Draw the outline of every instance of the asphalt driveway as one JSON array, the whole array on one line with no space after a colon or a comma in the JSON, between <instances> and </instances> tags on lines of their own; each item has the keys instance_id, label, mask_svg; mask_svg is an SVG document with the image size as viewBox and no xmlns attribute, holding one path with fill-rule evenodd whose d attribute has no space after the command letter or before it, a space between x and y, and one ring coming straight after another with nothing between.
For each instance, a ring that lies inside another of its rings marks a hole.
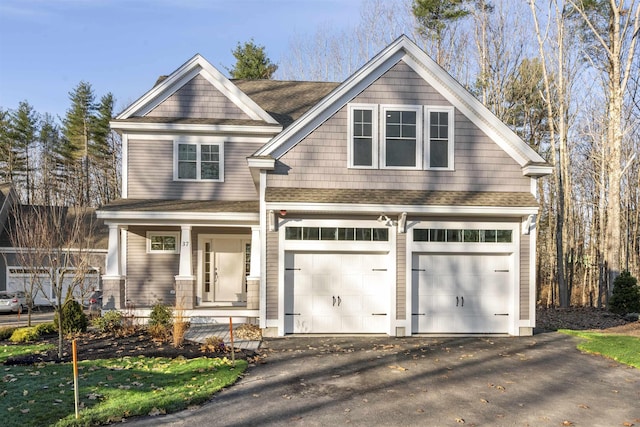
<instances>
[{"instance_id":1,"label":"asphalt driveway","mask_svg":"<svg viewBox=\"0 0 640 427\"><path fill-rule=\"evenodd\" d=\"M583 354L576 350L577 339L557 333L545 333L529 337L472 338L310 337L295 337L264 340L263 345L264 363L251 367L240 382L215 396L212 401L198 408L166 416L129 420L128 424L140 426L176 425L181 426L254 426L276 425L325 426L329 425L390 426L619 426L640 425L640 371L597 356Z\"/></svg>"}]
</instances>

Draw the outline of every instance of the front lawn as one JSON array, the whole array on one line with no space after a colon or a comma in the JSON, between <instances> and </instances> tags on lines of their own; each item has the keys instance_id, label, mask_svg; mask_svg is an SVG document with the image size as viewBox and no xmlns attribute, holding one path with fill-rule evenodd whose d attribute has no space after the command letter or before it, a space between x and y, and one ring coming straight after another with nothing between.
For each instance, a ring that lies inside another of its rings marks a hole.
<instances>
[{"instance_id":1,"label":"front lawn","mask_svg":"<svg viewBox=\"0 0 640 427\"><path fill-rule=\"evenodd\" d=\"M559 330L559 332L583 338L578 345L578 349L586 352L601 355L627 365L640 369L640 338L631 336L618 335L596 332L568 330Z\"/></svg>"},{"instance_id":2,"label":"front lawn","mask_svg":"<svg viewBox=\"0 0 640 427\"><path fill-rule=\"evenodd\" d=\"M71 363L42 363L26 366L3 366L0 400L0 413L2 417L2 425L43 426L95 425L110 422L120 422L124 418L140 415L158 415L183 409L205 402L217 391L236 382L247 367L246 360L237 360L234 369L228 359L201 357L193 359L130 356L110 359L87 360L79 362L79 393L81 405L79 421L75 419L73 379L73 368ZM10 356L46 350L42 345L2 345L0 349L0 364Z\"/></svg>"}]
</instances>

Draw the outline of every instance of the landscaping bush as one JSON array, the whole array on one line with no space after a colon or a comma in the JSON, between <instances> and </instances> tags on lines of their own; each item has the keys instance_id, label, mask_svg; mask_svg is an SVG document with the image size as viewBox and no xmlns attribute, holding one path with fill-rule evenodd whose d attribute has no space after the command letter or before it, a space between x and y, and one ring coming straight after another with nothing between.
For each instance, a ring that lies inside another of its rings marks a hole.
<instances>
[{"instance_id":1,"label":"landscaping bush","mask_svg":"<svg viewBox=\"0 0 640 427\"><path fill-rule=\"evenodd\" d=\"M623 271L614 281L613 293L609 301L609 310L614 313L622 315L629 313L640 313L640 289L637 284L637 279L631 275L629 271Z\"/></svg>"},{"instance_id":2,"label":"landscaping bush","mask_svg":"<svg viewBox=\"0 0 640 427\"><path fill-rule=\"evenodd\" d=\"M100 332L105 333L116 333L120 332L123 328L123 317L121 312L116 310L111 310L105 312L100 316L93 318L91 322L94 327Z\"/></svg>"},{"instance_id":3,"label":"landscaping bush","mask_svg":"<svg viewBox=\"0 0 640 427\"><path fill-rule=\"evenodd\" d=\"M168 329L173 323L172 314L172 309L168 306L158 301L152 308L149 319L148 325L150 326L161 325Z\"/></svg>"},{"instance_id":4,"label":"landscaping bush","mask_svg":"<svg viewBox=\"0 0 640 427\"><path fill-rule=\"evenodd\" d=\"M11 337L14 332L19 327L0 327L0 341L7 340Z\"/></svg>"},{"instance_id":5,"label":"landscaping bush","mask_svg":"<svg viewBox=\"0 0 640 427\"><path fill-rule=\"evenodd\" d=\"M168 342L171 337L171 329L165 325L159 324L152 325L148 325L147 329L153 340L161 342Z\"/></svg>"},{"instance_id":6,"label":"landscaping bush","mask_svg":"<svg viewBox=\"0 0 640 427\"><path fill-rule=\"evenodd\" d=\"M13 333L9 339L11 342L18 343L31 342L36 340L40 337L36 326L32 327L27 327L17 328Z\"/></svg>"},{"instance_id":7,"label":"landscaping bush","mask_svg":"<svg viewBox=\"0 0 640 427\"><path fill-rule=\"evenodd\" d=\"M62 332L66 334L70 333L85 332L88 325L88 320L81 305L77 301L70 299L63 304L62 311ZM54 316L54 324L58 326L58 312Z\"/></svg>"},{"instance_id":8,"label":"landscaping bush","mask_svg":"<svg viewBox=\"0 0 640 427\"><path fill-rule=\"evenodd\" d=\"M57 329L56 325L52 322L48 322L46 323L42 323L35 326L36 330L40 336L45 335L49 335L57 333Z\"/></svg>"}]
</instances>

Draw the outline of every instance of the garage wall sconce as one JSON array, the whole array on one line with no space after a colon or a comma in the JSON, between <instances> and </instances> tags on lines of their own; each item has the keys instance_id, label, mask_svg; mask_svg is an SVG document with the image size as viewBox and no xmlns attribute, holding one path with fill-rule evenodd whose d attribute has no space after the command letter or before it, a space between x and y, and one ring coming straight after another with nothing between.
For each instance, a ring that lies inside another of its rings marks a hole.
<instances>
[{"instance_id":1,"label":"garage wall sconce","mask_svg":"<svg viewBox=\"0 0 640 427\"><path fill-rule=\"evenodd\" d=\"M377 220L378 222L383 223L387 226L392 226L393 224L392 220L387 216L383 213L377 218Z\"/></svg>"},{"instance_id":2,"label":"garage wall sconce","mask_svg":"<svg viewBox=\"0 0 640 427\"><path fill-rule=\"evenodd\" d=\"M407 213L403 212L397 216L399 220L395 221L388 217L386 214L382 213L378 216L377 221L384 224L384 225L389 227L397 225L399 234L402 234L406 232L406 221Z\"/></svg>"}]
</instances>

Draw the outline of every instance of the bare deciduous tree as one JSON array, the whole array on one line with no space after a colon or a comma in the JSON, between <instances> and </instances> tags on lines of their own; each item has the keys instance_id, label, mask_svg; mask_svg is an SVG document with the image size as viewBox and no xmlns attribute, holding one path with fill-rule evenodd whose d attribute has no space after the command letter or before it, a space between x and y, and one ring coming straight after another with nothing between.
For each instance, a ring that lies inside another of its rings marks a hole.
<instances>
[{"instance_id":1,"label":"bare deciduous tree","mask_svg":"<svg viewBox=\"0 0 640 427\"><path fill-rule=\"evenodd\" d=\"M82 287L85 282L85 277L93 263L91 249L95 247L95 231L97 225L94 212L90 209L73 207L24 205L16 204L13 209L12 218L8 224L10 240L15 249L18 262L29 272L30 278L29 289L25 289L34 300L37 293L49 301L58 315L58 357L62 357L63 336L62 323L62 308L67 299L84 292Z\"/></svg>"}]
</instances>

